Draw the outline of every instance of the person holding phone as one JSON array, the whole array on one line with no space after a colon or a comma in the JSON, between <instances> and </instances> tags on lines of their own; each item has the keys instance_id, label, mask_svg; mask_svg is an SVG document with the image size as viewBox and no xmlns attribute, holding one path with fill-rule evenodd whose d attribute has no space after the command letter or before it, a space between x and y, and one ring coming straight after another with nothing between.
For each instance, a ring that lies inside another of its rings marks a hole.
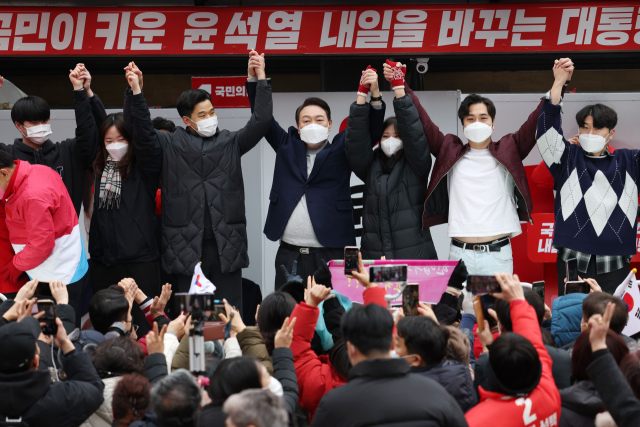
<instances>
[{"instance_id":1,"label":"person holding phone","mask_svg":"<svg viewBox=\"0 0 640 427\"><path fill-rule=\"evenodd\" d=\"M539 116L537 134L537 144L544 161L555 181L554 188L559 195L554 202L555 222L553 244L559 253L557 258L559 294L562 295L562 285L565 275L564 261L576 258L581 277L595 279L606 293L613 294L629 273L630 259L637 252L636 243L638 208L638 180L640 176L640 150L622 149L609 151L609 144L614 137L618 118L616 112L611 108L602 104L587 105L576 114L576 120L579 127L579 144L573 144L564 137L561 118L561 91L571 76L572 68L568 69L557 62L554 66L555 83L550 93L551 99L545 101Z\"/></svg>"},{"instance_id":2,"label":"person holding phone","mask_svg":"<svg viewBox=\"0 0 640 427\"><path fill-rule=\"evenodd\" d=\"M0 328L0 419L4 420L21 418L22 422L32 426L49 426L53 427L78 426L99 408L103 401L103 385L88 355L77 350L69 338L61 320L56 318L57 331L52 340L65 356L61 358L67 377L65 381L59 381L52 384L50 371L39 370L40 360L40 350L36 343L41 332L40 324L33 316L27 316L20 321L11 323Z\"/></svg>"},{"instance_id":3,"label":"person holding phone","mask_svg":"<svg viewBox=\"0 0 640 427\"><path fill-rule=\"evenodd\" d=\"M365 259L379 259L384 256L388 259L438 259L430 231L421 229L425 197L432 161L429 145L418 116L418 112L410 96L405 93L404 79L406 67L399 63L387 61L392 73L385 72L385 78L392 83L395 96L393 103L396 116L387 118L382 125L382 135L372 135L370 121L374 119L371 114L376 99L372 94L371 103L367 103L367 91L359 91L355 102L351 105L345 138L345 146L348 161L355 174L365 183L364 195L363 228L361 250ZM363 70L361 81L365 85L369 85L373 95L378 93L378 75L374 69ZM371 141L380 139L380 143L377 150L371 150Z\"/></svg>"}]
</instances>

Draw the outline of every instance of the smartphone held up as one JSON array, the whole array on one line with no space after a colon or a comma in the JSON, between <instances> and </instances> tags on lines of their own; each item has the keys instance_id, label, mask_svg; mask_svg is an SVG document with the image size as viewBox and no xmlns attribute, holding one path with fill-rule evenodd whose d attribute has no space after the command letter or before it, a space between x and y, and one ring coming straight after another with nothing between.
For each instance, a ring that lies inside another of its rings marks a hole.
<instances>
[{"instance_id":1,"label":"smartphone held up","mask_svg":"<svg viewBox=\"0 0 640 427\"><path fill-rule=\"evenodd\" d=\"M344 274L349 277L352 277L352 271L358 271L358 263L359 247L355 246L348 246L344 248Z\"/></svg>"},{"instance_id":2,"label":"smartphone held up","mask_svg":"<svg viewBox=\"0 0 640 427\"><path fill-rule=\"evenodd\" d=\"M39 320L41 327L42 333L47 336L56 336L58 328L56 321L55 301L48 299L41 299L36 302L33 306L32 310L32 314L36 314L41 312L45 312Z\"/></svg>"}]
</instances>

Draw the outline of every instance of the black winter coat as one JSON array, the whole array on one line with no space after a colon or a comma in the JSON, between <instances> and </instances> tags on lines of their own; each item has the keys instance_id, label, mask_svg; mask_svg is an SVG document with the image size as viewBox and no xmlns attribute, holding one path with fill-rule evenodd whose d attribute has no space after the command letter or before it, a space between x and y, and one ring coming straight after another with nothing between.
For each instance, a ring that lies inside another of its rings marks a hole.
<instances>
[{"instance_id":1,"label":"black winter coat","mask_svg":"<svg viewBox=\"0 0 640 427\"><path fill-rule=\"evenodd\" d=\"M595 387L591 381L586 380L575 384L573 386L560 390L560 394L562 402L562 407L559 427L593 427L596 415L607 410Z\"/></svg>"},{"instance_id":2,"label":"black winter coat","mask_svg":"<svg viewBox=\"0 0 640 427\"><path fill-rule=\"evenodd\" d=\"M141 138L137 138L134 131L132 135L135 158L129 175L121 183L121 198L119 207L113 206L109 209L100 206L100 189L101 175L95 175L94 208L90 229L89 248L92 259L108 266L130 262L143 262L156 261L159 257L156 235L155 197L158 188L162 162L162 149L157 143ZM125 103L130 103L133 95L130 89L125 92Z\"/></svg>"},{"instance_id":3,"label":"black winter coat","mask_svg":"<svg viewBox=\"0 0 640 427\"><path fill-rule=\"evenodd\" d=\"M148 108L143 94L133 95L130 114L133 118L134 139L138 139L137 143L145 146L159 144L163 151L163 159L161 180L162 196L162 232L161 263L165 272L192 276L195 264L201 261L206 205L210 214L219 254L222 273L234 272L249 265L247 246L244 185L241 167L241 156L257 145L271 126L272 112L271 88L266 80L258 80L255 109L246 127L234 132L218 129L212 137L204 138L189 130L178 128L172 133L157 132L153 127ZM125 110L125 120L129 120L129 112Z\"/></svg>"},{"instance_id":4,"label":"black winter coat","mask_svg":"<svg viewBox=\"0 0 640 427\"><path fill-rule=\"evenodd\" d=\"M478 398L476 394L468 365L455 361L447 360L437 365L422 367L412 367L411 372L430 378L439 383L458 403L463 412L466 412L473 407L478 404Z\"/></svg>"},{"instance_id":5,"label":"black winter coat","mask_svg":"<svg viewBox=\"0 0 640 427\"><path fill-rule=\"evenodd\" d=\"M314 416L312 426L351 427L365 426L426 427L457 427L468 426L463 413L455 399L441 386L434 381L421 375L411 374L409 364L403 359L374 359L360 362L349 371L347 384L329 391L322 399Z\"/></svg>"},{"instance_id":6,"label":"black winter coat","mask_svg":"<svg viewBox=\"0 0 640 427\"><path fill-rule=\"evenodd\" d=\"M7 145L0 143L0 149L9 153L17 160L27 161L31 164L38 164L47 166L59 173L68 191L77 214L79 214L83 199L86 171L90 170L97 152L99 136L94 124L96 119L94 116L100 109L104 110L104 106L96 94L91 98L87 97L85 90L73 91L76 122L76 138L71 138L55 143L50 140L45 141L39 150L29 147L19 138L15 139L13 144ZM52 126L52 131L55 136L55 121Z\"/></svg>"},{"instance_id":7,"label":"black winter coat","mask_svg":"<svg viewBox=\"0 0 640 427\"><path fill-rule=\"evenodd\" d=\"M103 384L88 356L75 350L65 355L63 363L67 377L66 381L51 384L50 374L46 371L29 371L13 374L0 374L0 419L20 417L30 426L65 427L77 427L98 409L103 401Z\"/></svg>"},{"instance_id":8,"label":"black winter coat","mask_svg":"<svg viewBox=\"0 0 640 427\"><path fill-rule=\"evenodd\" d=\"M364 198L363 229L361 248L364 257L368 259L379 259L383 255L390 259L438 259L429 229L422 230L422 218L427 187L432 161L428 143L416 109L409 94L393 101L403 146L402 153L396 153L393 158L387 158L381 153L371 150L369 128L369 111L372 107L367 103L360 105L352 103L350 111L345 139L347 157L354 173L365 182Z\"/></svg>"}]
</instances>

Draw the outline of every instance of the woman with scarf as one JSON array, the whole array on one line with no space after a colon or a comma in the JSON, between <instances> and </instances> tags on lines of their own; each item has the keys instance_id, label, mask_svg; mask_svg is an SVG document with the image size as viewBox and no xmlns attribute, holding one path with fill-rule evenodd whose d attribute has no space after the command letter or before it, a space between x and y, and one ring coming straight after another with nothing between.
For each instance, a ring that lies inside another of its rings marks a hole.
<instances>
[{"instance_id":1,"label":"woman with scarf","mask_svg":"<svg viewBox=\"0 0 640 427\"><path fill-rule=\"evenodd\" d=\"M426 191L432 162L428 144L412 99L404 90L405 68L399 63L385 63L385 77L391 82L395 95L393 103L396 116L384 120L382 135L369 135L369 110L376 107L375 103L381 101L376 70L369 68L363 72L356 102L351 105L345 140L347 157L353 171L365 184L364 192L363 229L361 249L364 259L379 259L384 256L388 259L438 259L429 229L423 230L422 221ZM372 150L370 141L379 139L380 143L378 149ZM369 89L372 94L371 103L365 102Z\"/></svg>"},{"instance_id":2,"label":"woman with scarf","mask_svg":"<svg viewBox=\"0 0 640 427\"><path fill-rule=\"evenodd\" d=\"M124 278L132 278L146 295L160 295L159 251L155 234L155 196L158 188L162 162L162 151L160 146L141 143L126 130L123 115L118 113L108 115L104 112L105 117L95 133L101 142L93 167L95 175L94 200L94 210L91 221L89 241L91 285L94 293L118 283ZM139 336L144 336L150 327L139 307L135 303L132 311L133 323L140 326ZM138 75L128 70L126 76L134 94L141 91Z\"/></svg>"}]
</instances>

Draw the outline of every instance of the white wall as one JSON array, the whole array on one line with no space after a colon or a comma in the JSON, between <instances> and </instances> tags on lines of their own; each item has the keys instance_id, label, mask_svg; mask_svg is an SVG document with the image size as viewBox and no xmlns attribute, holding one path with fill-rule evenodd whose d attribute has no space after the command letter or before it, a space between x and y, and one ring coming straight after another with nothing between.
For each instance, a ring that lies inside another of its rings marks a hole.
<instances>
[{"instance_id":1,"label":"white wall","mask_svg":"<svg viewBox=\"0 0 640 427\"><path fill-rule=\"evenodd\" d=\"M242 162L245 189L250 265L242 275L260 284L264 295L272 291L275 274L274 260L279 243L269 241L262 232L269 204L268 197L272 182L275 154L265 140L243 157ZM628 93L593 94L567 94L564 103L564 130L567 135L572 136L578 132L574 117L577 111L589 103L602 102L614 108L620 117L613 145L620 148L640 148L640 142L632 126L639 111L640 94ZM274 98L274 117L285 128L294 124L295 109L309 96L317 96L326 100L332 108L333 127L330 137L336 136L342 122L348 115L349 106L355 99L355 93L275 93ZM542 94L485 94L495 103L497 111L494 140L507 133L516 131L536 107ZM416 92L419 99L433 120L443 132L459 134L464 141L457 117L457 110L461 97L459 92ZM53 110L52 117L53 140L59 140L74 136L75 126L73 110ZM250 117L249 109L217 109L221 128L232 130L241 129ZM448 257L449 240L446 234L447 224L433 227L431 231L439 258L444 259ZM20 135L10 121L10 111L0 111L0 142L9 143ZM151 118L161 116L172 120L178 125L183 125L175 109L151 109ZM542 161L538 151L535 147L525 161L525 165L533 165ZM387 117L393 115L392 93L382 93L387 106ZM361 182L353 175L350 184L355 185Z\"/></svg>"}]
</instances>

